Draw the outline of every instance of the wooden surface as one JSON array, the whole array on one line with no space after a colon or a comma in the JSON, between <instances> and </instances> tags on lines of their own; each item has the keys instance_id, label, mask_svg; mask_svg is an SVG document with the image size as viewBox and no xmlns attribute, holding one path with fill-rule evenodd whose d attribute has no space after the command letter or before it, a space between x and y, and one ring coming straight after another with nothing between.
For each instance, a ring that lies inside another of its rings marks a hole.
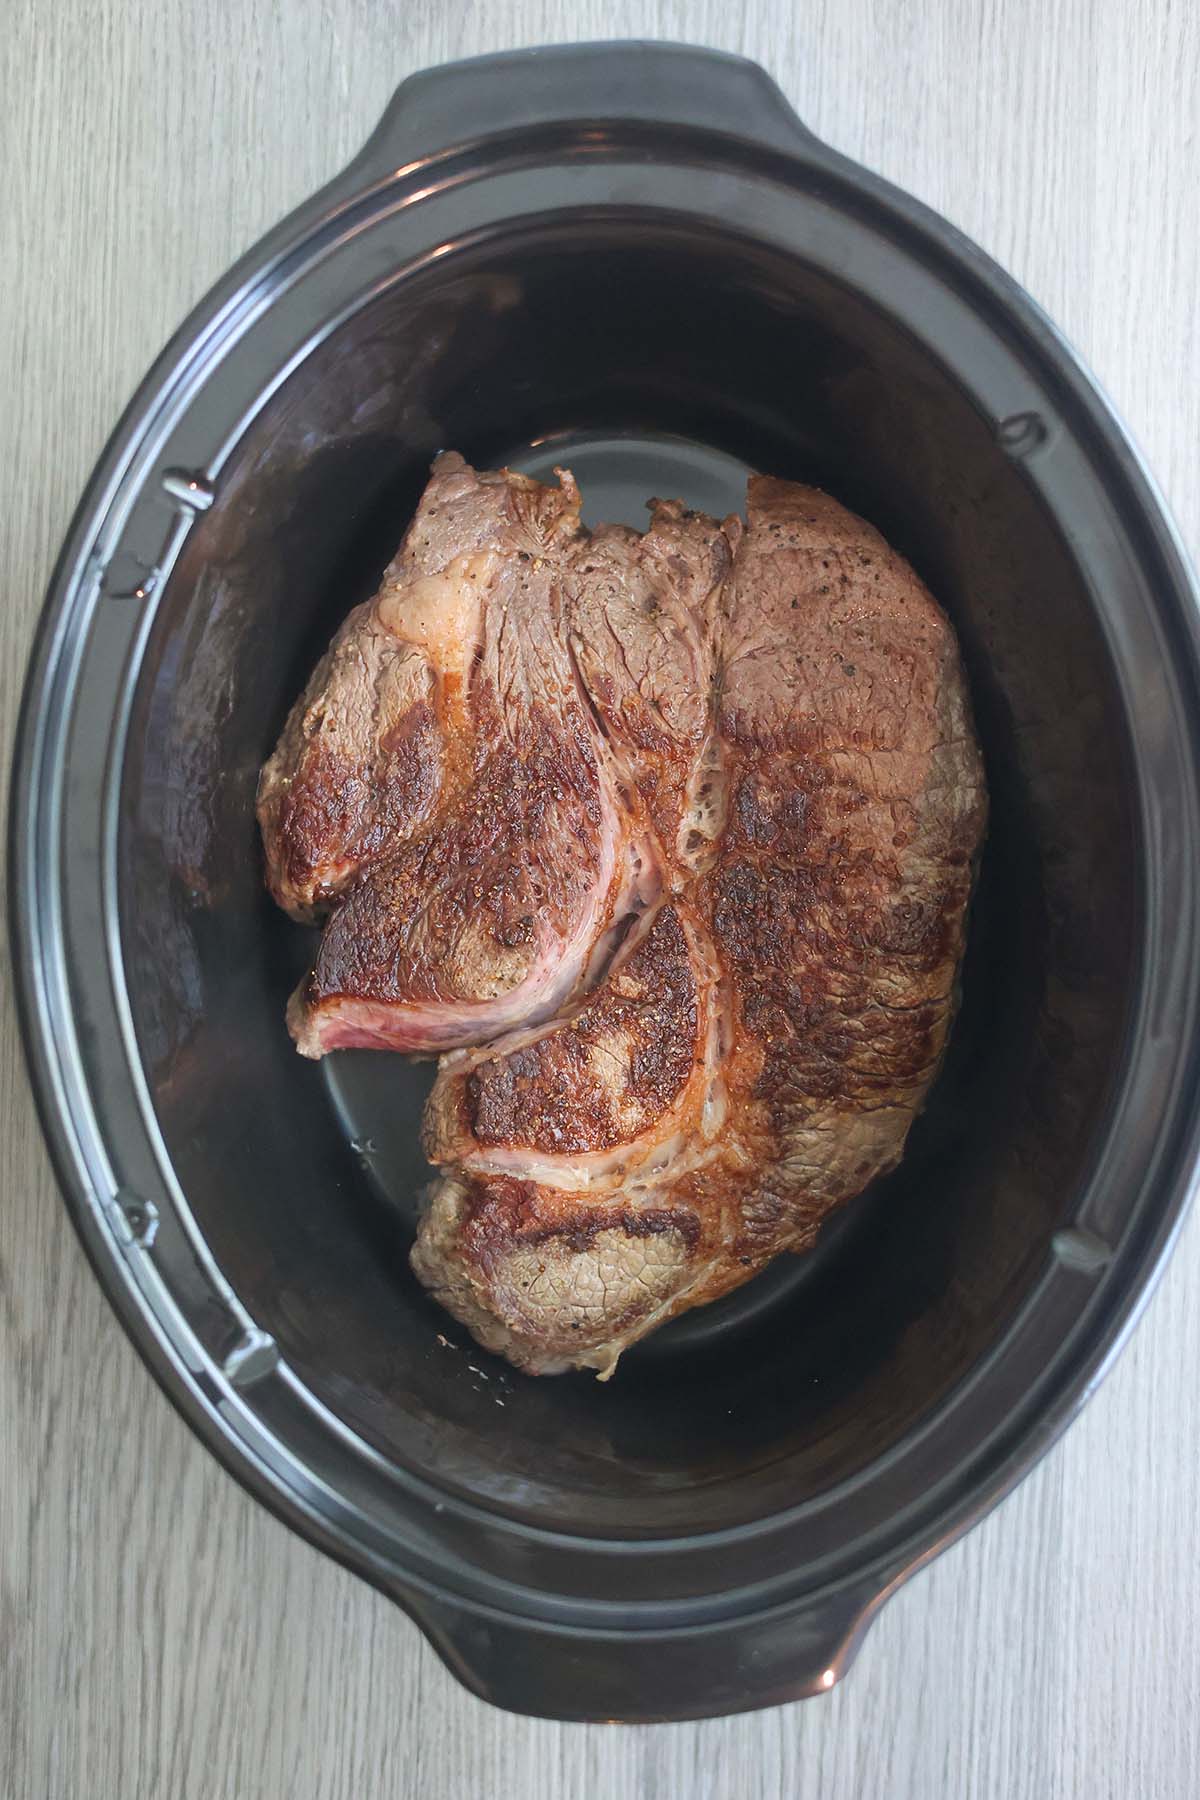
<instances>
[{"instance_id":1,"label":"wooden surface","mask_svg":"<svg viewBox=\"0 0 1200 1800\"><path fill-rule=\"evenodd\" d=\"M235 1488L170 1410L110 1316L69 1228L42 1155L6 992L0 1029L0 1130L5 1174L0 1237L0 1785L20 1800L445 1797L784 1797L1189 1800L1200 1791L1200 1266L1200 1218L1194 1218L1130 1351L1065 1441L999 1512L886 1607L846 1684L827 1699L698 1727L571 1728L503 1716L461 1691L399 1612L288 1533ZM347 158L405 73L443 59L516 44L631 34L682 38L747 52L765 62L815 130L940 208L1013 270L1081 348L1132 426L1173 505L1194 557L1200 544L1199 25L1188 0L753 0L737 5L626 0L221 0L7 0L0 32L0 594L0 709L9 739L30 631L69 511L119 409L176 321L231 259Z\"/></svg>"}]
</instances>

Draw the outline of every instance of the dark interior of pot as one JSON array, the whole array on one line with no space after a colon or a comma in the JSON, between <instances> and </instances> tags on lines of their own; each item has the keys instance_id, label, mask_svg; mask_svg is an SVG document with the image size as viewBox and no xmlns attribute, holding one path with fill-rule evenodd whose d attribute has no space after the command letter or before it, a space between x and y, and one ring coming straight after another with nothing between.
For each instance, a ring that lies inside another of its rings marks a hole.
<instances>
[{"instance_id":1,"label":"dark interior of pot","mask_svg":"<svg viewBox=\"0 0 1200 1800\"><path fill-rule=\"evenodd\" d=\"M883 1457L1000 1339L1087 1178L1117 1075L1136 972L1137 839L1124 718L1103 638L1063 539L1014 458L930 354L877 310L782 254L659 220L612 215L456 249L378 295L308 356L262 411L233 458L159 605L137 692L123 782L120 894L131 1004L164 1141L199 1226L240 1299L314 1393L365 1439L404 1465L566 1530L710 1528L805 1500ZM312 665L349 607L370 592L404 529L435 451L448 445L483 467L507 460L540 473L569 457L585 491L585 517L626 516L654 491L706 507L736 507L745 465L816 482L874 522L914 563L958 626L987 763L992 812L949 1057L900 1167L834 1219L819 1246L628 1353L614 1379L521 1377L476 1347L417 1286L406 1259L426 1170L416 1134L431 1067L362 1051L305 1063L287 1037L283 1008L314 947L265 897L253 808L257 772Z\"/></svg>"}]
</instances>

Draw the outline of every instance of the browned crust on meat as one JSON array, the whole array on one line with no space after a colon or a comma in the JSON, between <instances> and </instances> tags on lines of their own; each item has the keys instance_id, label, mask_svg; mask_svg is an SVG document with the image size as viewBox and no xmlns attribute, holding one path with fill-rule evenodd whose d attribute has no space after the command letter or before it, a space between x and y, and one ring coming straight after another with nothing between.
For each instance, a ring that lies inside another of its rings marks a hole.
<instances>
[{"instance_id":1,"label":"browned crust on meat","mask_svg":"<svg viewBox=\"0 0 1200 1800\"><path fill-rule=\"evenodd\" d=\"M273 805L273 795L265 798L263 812L284 848L277 866L276 899L296 896L289 909L321 907L333 899L343 884L341 868L358 869L406 834L431 812L438 792L441 758L433 708L420 701L380 736L378 756L349 762L316 746L301 758L297 773ZM329 845L336 842L342 849L337 864L330 866Z\"/></svg>"},{"instance_id":2,"label":"browned crust on meat","mask_svg":"<svg viewBox=\"0 0 1200 1800\"><path fill-rule=\"evenodd\" d=\"M565 1204L553 1190L513 1178L493 1177L469 1182L462 1229L470 1235L482 1259L492 1263L518 1246L535 1250L553 1239L575 1252L590 1249L601 1232L617 1230L639 1240L674 1232L693 1248L701 1232L696 1213L680 1208L649 1206L639 1208L619 1201L594 1206L585 1211Z\"/></svg>"},{"instance_id":3,"label":"browned crust on meat","mask_svg":"<svg viewBox=\"0 0 1200 1800\"><path fill-rule=\"evenodd\" d=\"M646 938L610 982L567 1023L528 1045L481 1062L466 1080L467 1126L478 1145L526 1146L556 1155L605 1149L639 1135L665 1112L690 1078L697 1058L698 1002L688 945L675 908L668 905L658 914Z\"/></svg>"},{"instance_id":4,"label":"browned crust on meat","mask_svg":"<svg viewBox=\"0 0 1200 1800\"><path fill-rule=\"evenodd\" d=\"M473 658L483 647L464 639L477 633L491 556L507 557L506 580L528 591L526 604L536 617L545 612L547 579L538 575L539 559L566 549L579 531L579 495L569 476L556 488L507 472L476 475L455 452L438 457L420 507L375 597L350 614L295 705L259 782L258 809L269 889L280 905L300 920L316 917L377 861L392 854L470 784L474 729L463 708ZM429 638L430 590L452 602L457 587L466 598L451 610L443 636ZM397 592L421 597L419 628L405 636L405 606L396 602ZM499 729L493 718L484 723L485 737ZM462 659L446 657L457 645Z\"/></svg>"},{"instance_id":5,"label":"browned crust on meat","mask_svg":"<svg viewBox=\"0 0 1200 1800\"><path fill-rule=\"evenodd\" d=\"M601 830L597 769L591 743L575 721L554 719L541 707L531 707L528 730L520 746L501 736L483 756L476 780L459 805L390 856L381 858L369 867L325 930L308 991L313 1005L346 995L396 1002L424 999L485 1000L520 984L537 952L536 929L554 889L574 881L580 852Z\"/></svg>"},{"instance_id":6,"label":"browned crust on meat","mask_svg":"<svg viewBox=\"0 0 1200 1800\"><path fill-rule=\"evenodd\" d=\"M379 629L364 606L351 615L291 713L277 748L263 770L258 793L258 817L267 853L267 881L275 900L302 921L319 913L351 882L361 867L400 841L432 814L442 782L443 746L429 673L391 634Z\"/></svg>"},{"instance_id":7,"label":"browned crust on meat","mask_svg":"<svg viewBox=\"0 0 1200 1800\"><path fill-rule=\"evenodd\" d=\"M945 1051L986 798L967 694L951 626L914 572L870 527L816 489L755 477L745 531L657 502L650 532L579 533L574 486L561 494L506 476L476 476L455 458L396 579L479 547L480 492L521 540L503 567L525 638L481 627L480 667L486 672L471 709L491 749L443 766L435 816L367 868L329 928L305 1006L309 1020L349 994L454 1007L507 984L519 998L547 939L552 906L581 906L556 890L596 865L604 832L620 820L617 859L603 906L587 914L598 946L623 905L662 895L642 937L609 967L580 964L578 988L547 1024L447 1060L434 1091L424 1127L430 1156L445 1169L412 1253L422 1281L481 1341L532 1373L587 1366L607 1375L623 1349L672 1316L747 1281L782 1249L803 1249L831 1210L894 1165ZM338 836L314 800L313 841ZM635 844L642 887L628 873Z\"/></svg>"},{"instance_id":8,"label":"browned crust on meat","mask_svg":"<svg viewBox=\"0 0 1200 1800\"><path fill-rule=\"evenodd\" d=\"M763 1144L760 1179L744 1201L735 1246L761 1260L781 1247L807 1243L827 1211L898 1161L909 1126L940 1064L950 1023L973 869L986 815L982 768L970 724L965 684L950 626L916 575L871 528L813 492L763 480L751 484L749 532L729 596L725 716L734 746L729 823L721 866L710 880L717 951L733 976L742 1031L761 1050L761 1064L740 1102L742 1131ZM779 629L794 609L806 622L793 637L794 665L760 687L748 675L758 635Z\"/></svg>"}]
</instances>

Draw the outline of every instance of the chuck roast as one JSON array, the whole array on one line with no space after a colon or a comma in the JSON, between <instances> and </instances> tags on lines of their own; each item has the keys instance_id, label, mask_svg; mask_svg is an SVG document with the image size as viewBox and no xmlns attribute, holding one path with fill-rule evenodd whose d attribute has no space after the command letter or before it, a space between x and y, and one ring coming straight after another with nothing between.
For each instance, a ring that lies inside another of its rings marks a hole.
<instances>
[{"instance_id":1,"label":"chuck roast","mask_svg":"<svg viewBox=\"0 0 1200 1800\"><path fill-rule=\"evenodd\" d=\"M830 1210L894 1164L940 1062L950 1019L986 792L952 628L914 572L871 528L818 490L754 476L744 526L653 501L649 531L580 526L578 491L566 472L555 489L508 472L480 474L444 453L377 597L351 614L297 704L261 777L259 808L271 893L296 919L329 916L314 967L289 1006L289 1025L303 1055L364 1045L443 1055L425 1119L425 1150L439 1172L411 1257L417 1276L482 1343L534 1374L585 1366L609 1375L623 1349L671 1317L742 1284L781 1251L807 1249Z\"/></svg>"}]
</instances>

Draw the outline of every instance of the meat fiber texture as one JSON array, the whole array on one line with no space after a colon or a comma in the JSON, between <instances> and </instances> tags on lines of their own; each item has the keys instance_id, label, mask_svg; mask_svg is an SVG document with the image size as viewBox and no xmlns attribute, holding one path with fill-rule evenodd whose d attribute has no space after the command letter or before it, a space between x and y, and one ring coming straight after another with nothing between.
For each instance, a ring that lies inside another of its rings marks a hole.
<instances>
[{"instance_id":1,"label":"meat fiber texture","mask_svg":"<svg viewBox=\"0 0 1200 1800\"><path fill-rule=\"evenodd\" d=\"M671 1318L743 1284L781 1252L808 1249L829 1211L895 1165L938 1067L951 1021L974 865L985 821L985 783L953 631L920 579L871 527L814 488L753 476L743 525L653 500L649 530L581 526L579 492L565 470L554 488L507 471L482 473L444 453L377 596L351 613L297 704L262 775L258 804L271 893L296 920L328 918L314 967L289 1004L288 1023L302 1055L369 1046L442 1057L423 1127L426 1155L439 1172L411 1256L418 1278L481 1343L532 1374L587 1367L609 1376L624 1349Z\"/></svg>"}]
</instances>

